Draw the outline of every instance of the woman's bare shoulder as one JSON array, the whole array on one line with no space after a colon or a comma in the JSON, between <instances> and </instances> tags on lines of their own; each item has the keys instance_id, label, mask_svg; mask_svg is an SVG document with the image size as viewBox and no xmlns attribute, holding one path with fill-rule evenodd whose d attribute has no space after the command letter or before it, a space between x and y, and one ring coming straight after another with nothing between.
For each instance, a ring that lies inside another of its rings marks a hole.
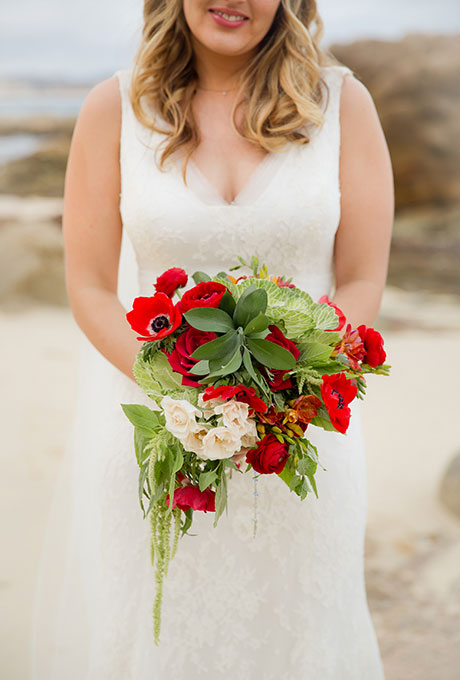
<instances>
[{"instance_id":1,"label":"woman's bare shoulder","mask_svg":"<svg viewBox=\"0 0 460 680\"><path fill-rule=\"evenodd\" d=\"M97 83L88 92L81 107L76 124L76 130L85 137L85 142L99 144L104 140L108 142L112 141L118 145L120 136L121 120L121 97L118 78L115 74Z\"/></svg>"},{"instance_id":2,"label":"woman's bare shoulder","mask_svg":"<svg viewBox=\"0 0 460 680\"><path fill-rule=\"evenodd\" d=\"M342 133L342 138L351 135L358 135L362 138L373 135L381 127L379 118L373 98L365 84L351 72L346 72L343 77L340 105L340 117Z\"/></svg>"}]
</instances>

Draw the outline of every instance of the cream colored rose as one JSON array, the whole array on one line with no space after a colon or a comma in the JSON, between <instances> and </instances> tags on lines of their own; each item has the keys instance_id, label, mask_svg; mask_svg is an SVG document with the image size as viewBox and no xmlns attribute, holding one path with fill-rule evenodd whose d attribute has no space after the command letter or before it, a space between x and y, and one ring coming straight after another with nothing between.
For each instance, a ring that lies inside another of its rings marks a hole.
<instances>
[{"instance_id":1,"label":"cream colored rose","mask_svg":"<svg viewBox=\"0 0 460 680\"><path fill-rule=\"evenodd\" d=\"M183 439L188 434L196 427L196 415L201 415L201 412L189 402L186 400L177 400L173 399L169 396L164 396L160 403L165 415L165 426L168 431L179 439Z\"/></svg>"},{"instance_id":2,"label":"cream colored rose","mask_svg":"<svg viewBox=\"0 0 460 680\"><path fill-rule=\"evenodd\" d=\"M205 459L219 459L230 458L234 453L240 449L241 443L240 437L235 430L224 426L219 426L210 429L203 439L203 452L199 455Z\"/></svg>"},{"instance_id":3,"label":"cream colored rose","mask_svg":"<svg viewBox=\"0 0 460 680\"><path fill-rule=\"evenodd\" d=\"M250 430L250 420L248 417L249 407L247 403L241 402L234 399L215 406L214 411L217 414L222 414L223 424L227 427L236 431L241 436Z\"/></svg>"},{"instance_id":4,"label":"cream colored rose","mask_svg":"<svg viewBox=\"0 0 460 680\"><path fill-rule=\"evenodd\" d=\"M209 427L207 427L203 424L197 422L195 428L189 431L189 432L181 441L184 448L187 451L193 452L200 456L204 449L203 439L209 431Z\"/></svg>"},{"instance_id":5,"label":"cream colored rose","mask_svg":"<svg viewBox=\"0 0 460 680\"><path fill-rule=\"evenodd\" d=\"M248 449L254 448L259 440L259 436L257 430L255 421L251 419L247 419L249 424L248 429L241 437L241 441L242 447L248 447Z\"/></svg>"},{"instance_id":6,"label":"cream colored rose","mask_svg":"<svg viewBox=\"0 0 460 680\"><path fill-rule=\"evenodd\" d=\"M204 418L207 419L214 415L214 406L221 402L221 400L212 400L214 399L203 401L203 393L199 393L198 398L198 405L202 411Z\"/></svg>"}]
</instances>

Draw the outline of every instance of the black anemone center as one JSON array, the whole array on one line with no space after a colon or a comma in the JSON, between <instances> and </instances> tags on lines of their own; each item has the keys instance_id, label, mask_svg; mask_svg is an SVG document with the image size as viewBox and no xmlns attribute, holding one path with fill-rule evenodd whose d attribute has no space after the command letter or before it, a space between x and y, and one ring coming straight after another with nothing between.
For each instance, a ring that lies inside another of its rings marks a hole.
<instances>
[{"instance_id":1,"label":"black anemone center","mask_svg":"<svg viewBox=\"0 0 460 680\"><path fill-rule=\"evenodd\" d=\"M165 315L159 315L152 320L150 325L153 332L156 333L160 332L161 330L170 326L169 317Z\"/></svg>"},{"instance_id":2,"label":"black anemone center","mask_svg":"<svg viewBox=\"0 0 460 680\"><path fill-rule=\"evenodd\" d=\"M343 396L337 390L333 389L330 393L338 395L338 403L337 407L338 409L342 409L344 407L345 403Z\"/></svg>"}]
</instances>

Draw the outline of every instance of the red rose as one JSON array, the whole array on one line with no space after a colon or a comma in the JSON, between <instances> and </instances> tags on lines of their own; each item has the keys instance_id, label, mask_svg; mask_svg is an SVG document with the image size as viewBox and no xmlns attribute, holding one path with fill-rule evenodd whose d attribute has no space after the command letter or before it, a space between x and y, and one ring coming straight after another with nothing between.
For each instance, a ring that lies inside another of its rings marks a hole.
<instances>
[{"instance_id":1,"label":"red rose","mask_svg":"<svg viewBox=\"0 0 460 680\"><path fill-rule=\"evenodd\" d=\"M339 317L339 323L337 327L333 329L326 329L332 331L338 331L342 329L346 322L346 318L344 314L340 308L334 304L329 300L328 295L323 295L318 301L319 304L325 303L332 307L336 312Z\"/></svg>"},{"instance_id":2,"label":"red rose","mask_svg":"<svg viewBox=\"0 0 460 680\"><path fill-rule=\"evenodd\" d=\"M341 433L345 433L348 427L351 413L348 404L356 397L357 391L356 381L348 380L343 372L336 374L322 376L321 393L324 403L330 417L332 425Z\"/></svg>"},{"instance_id":3,"label":"red rose","mask_svg":"<svg viewBox=\"0 0 460 680\"><path fill-rule=\"evenodd\" d=\"M279 442L273 434L266 434L258 443L256 448L250 450L246 455L246 461L252 465L253 469L262 474L280 473L283 469L289 456L287 444Z\"/></svg>"},{"instance_id":4,"label":"red rose","mask_svg":"<svg viewBox=\"0 0 460 680\"><path fill-rule=\"evenodd\" d=\"M139 297L135 298L132 310L125 315L133 330L143 335L137 338L139 340L149 341L158 340L173 332L180 324L182 320L181 313L168 296L164 293L160 292L151 297Z\"/></svg>"},{"instance_id":5,"label":"red rose","mask_svg":"<svg viewBox=\"0 0 460 680\"><path fill-rule=\"evenodd\" d=\"M156 279L156 283L154 284L156 292L164 292L168 297L172 298L177 288L185 287L188 277L184 269L175 267L174 267L167 270Z\"/></svg>"},{"instance_id":6,"label":"red rose","mask_svg":"<svg viewBox=\"0 0 460 680\"><path fill-rule=\"evenodd\" d=\"M178 304L181 314L193 308L200 307L218 307L223 296L227 289L224 285L218 282L206 281L198 284L183 294Z\"/></svg>"},{"instance_id":7,"label":"red rose","mask_svg":"<svg viewBox=\"0 0 460 680\"><path fill-rule=\"evenodd\" d=\"M238 385L222 385L217 387L211 386L206 387L203 394L203 402L212 399L222 399L226 401L230 399L234 398L238 401L246 403L257 412L263 413L267 411L267 404L261 399L257 395L254 388L240 384Z\"/></svg>"},{"instance_id":8,"label":"red rose","mask_svg":"<svg viewBox=\"0 0 460 680\"><path fill-rule=\"evenodd\" d=\"M359 334L364 344L366 355L363 360L367 364L372 367L377 367L384 363L386 357L386 353L383 347L384 342L382 337L379 332L372 328L365 327L367 325L359 325L358 330Z\"/></svg>"},{"instance_id":9,"label":"red rose","mask_svg":"<svg viewBox=\"0 0 460 680\"><path fill-rule=\"evenodd\" d=\"M300 354L300 351L295 344L290 339L286 338L280 329L276 325L272 324L268 326L268 327L271 332L264 338L267 340L273 342L283 347L293 354L294 358L297 360ZM269 369L273 376L272 380L268 380L266 369L265 367L261 367L261 372L266 378L272 392L294 387L290 378L284 378L285 374L289 372L289 369L282 370L280 369Z\"/></svg>"},{"instance_id":10,"label":"red rose","mask_svg":"<svg viewBox=\"0 0 460 680\"><path fill-rule=\"evenodd\" d=\"M208 487L203 492L198 487L191 485L178 487L174 492L173 501L173 508L177 506L182 510L185 511L191 508L193 510L200 510L206 512L210 511L215 512L215 492ZM169 508L169 493L166 499L166 503Z\"/></svg>"},{"instance_id":11,"label":"red rose","mask_svg":"<svg viewBox=\"0 0 460 680\"><path fill-rule=\"evenodd\" d=\"M190 327L178 336L173 350L167 357L173 371L177 372L183 375L181 383L183 385L198 387L199 381L204 377L201 375L195 375L189 371L198 361L190 356L196 348L216 338L216 333L201 331L192 327Z\"/></svg>"}]
</instances>

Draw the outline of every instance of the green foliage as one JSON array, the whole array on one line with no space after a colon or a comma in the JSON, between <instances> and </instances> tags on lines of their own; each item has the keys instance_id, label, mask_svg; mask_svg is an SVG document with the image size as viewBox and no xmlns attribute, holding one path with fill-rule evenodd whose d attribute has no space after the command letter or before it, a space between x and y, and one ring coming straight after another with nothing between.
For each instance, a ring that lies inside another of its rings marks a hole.
<instances>
[{"instance_id":1,"label":"green foliage","mask_svg":"<svg viewBox=\"0 0 460 680\"><path fill-rule=\"evenodd\" d=\"M264 339L252 338L248 337L246 341L249 350L254 355L255 359L269 368L278 369L292 369L295 365L296 361L291 352L276 343Z\"/></svg>"},{"instance_id":2,"label":"green foliage","mask_svg":"<svg viewBox=\"0 0 460 680\"><path fill-rule=\"evenodd\" d=\"M133 369L133 373L136 380L145 393L159 405L163 397L167 395L177 399L186 399L197 407L198 394L196 388L181 385L182 375L173 371L166 356L163 352L156 352L149 361L145 361L138 353Z\"/></svg>"},{"instance_id":3,"label":"green foliage","mask_svg":"<svg viewBox=\"0 0 460 680\"><path fill-rule=\"evenodd\" d=\"M184 316L190 325L199 330L210 332L225 332L234 328L233 320L223 309L210 307L196 307L184 312Z\"/></svg>"},{"instance_id":4,"label":"green foliage","mask_svg":"<svg viewBox=\"0 0 460 680\"><path fill-rule=\"evenodd\" d=\"M206 273L201 271L197 271L192 274L192 278L196 284L207 281L209 281L211 277Z\"/></svg>"},{"instance_id":5,"label":"green foliage","mask_svg":"<svg viewBox=\"0 0 460 680\"><path fill-rule=\"evenodd\" d=\"M302 438L296 438L290 447L289 451L290 455L282 471L278 476L286 483L290 490L304 500L310 491L314 492L316 497L318 497L316 482L314 476L318 465L316 448L307 440Z\"/></svg>"},{"instance_id":6,"label":"green foliage","mask_svg":"<svg viewBox=\"0 0 460 680\"><path fill-rule=\"evenodd\" d=\"M201 345L191 354L192 358L201 360L202 359L208 360L228 357L228 355L233 356L233 355L240 344L238 340L239 336L236 330L233 327L224 334L217 338Z\"/></svg>"}]
</instances>

